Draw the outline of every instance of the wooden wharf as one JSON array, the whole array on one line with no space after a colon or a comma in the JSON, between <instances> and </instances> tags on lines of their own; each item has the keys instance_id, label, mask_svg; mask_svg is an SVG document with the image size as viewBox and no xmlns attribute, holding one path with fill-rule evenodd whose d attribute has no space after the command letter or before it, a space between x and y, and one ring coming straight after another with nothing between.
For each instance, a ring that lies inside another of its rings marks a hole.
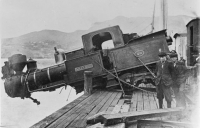
<instances>
[{"instance_id":1,"label":"wooden wharf","mask_svg":"<svg viewBox=\"0 0 200 128\"><path fill-rule=\"evenodd\" d=\"M86 122L88 118L96 114L101 112L106 113L117 114L121 113L138 111L153 110L158 109L158 102L156 97L156 93L151 93L145 92L138 90L133 92L130 98L123 98L122 93L121 91L98 90L97 90L95 92L90 95L85 94L63 107L47 117L42 120L31 127L32 128L54 128L75 127L85 127L87 126ZM172 108L176 107L175 106L175 102L173 100L172 104ZM163 107L166 108L166 103L164 103Z\"/></svg>"},{"instance_id":2,"label":"wooden wharf","mask_svg":"<svg viewBox=\"0 0 200 128\"><path fill-rule=\"evenodd\" d=\"M148 125L153 124L157 124L162 127L160 120L165 124L172 124L179 125L183 126L185 124L167 122L163 122L164 117L162 116L177 114L181 113L183 109L175 107L175 100L172 101L172 108L166 108L166 102L164 99L163 109L158 109L158 102L155 91L155 88L150 88L146 86L147 91L144 91L144 88L135 90L130 92L129 96L123 95L123 91L117 90L93 90L89 87L93 86L87 84L92 84L90 77L91 77L91 73L86 73L85 76L87 81L85 81L84 86L85 94L84 94L70 103L66 105L52 114L30 127L31 128L86 128L84 127L91 128L123 128L127 127L134 128L146 128L140 124ZM135 123L135 120L139 122L138 127ZM154 120L150 120L146 121L142 119L149 119L149 118ZM146 126L150 128L152 127ZM190 124L187 125L191 126Z\"/></svg>"}]
</instances>

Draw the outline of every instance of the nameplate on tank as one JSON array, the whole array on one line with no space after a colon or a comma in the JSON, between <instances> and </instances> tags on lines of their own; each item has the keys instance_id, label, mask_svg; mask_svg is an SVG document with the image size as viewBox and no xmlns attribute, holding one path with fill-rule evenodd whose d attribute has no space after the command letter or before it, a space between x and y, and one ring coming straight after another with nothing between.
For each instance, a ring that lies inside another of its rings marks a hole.
<instances>
[{"instance_id":1,"label":"nameplate on tank","mask_svg":"<svg viewBox=\"0 0 200 128\"><path fill-rule=\"evenodd\" d=\"M144 55L144 51L143 50L139 50L135 52L135 54L138 58L139 57Z\"/></svg>"},{"instance_id":2,"label":"nameplate on tank","mask_svg":"<svg viewBox=\"0 0 200 128\"><path fill-rule=\"evenodd\" d=\"M75 72L87 69L92 68L93 68L93 64L87 64L89 65L85 65L78 67L75 68Z\"/></svg>"}]
</instances>

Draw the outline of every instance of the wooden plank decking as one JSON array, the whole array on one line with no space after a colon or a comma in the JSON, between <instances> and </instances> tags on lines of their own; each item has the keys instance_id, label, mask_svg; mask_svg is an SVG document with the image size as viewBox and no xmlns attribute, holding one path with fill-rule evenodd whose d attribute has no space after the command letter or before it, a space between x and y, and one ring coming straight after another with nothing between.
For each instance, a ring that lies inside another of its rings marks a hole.
<instances>
[{"instance_id":1,"label":"wooden plank decking","mask_svg":"<svg viewBox=\"0 0 200 128\"><path fill-rule=\"evenodd\" d=\"M86 127L86 120L90 117L100 112L105 112L114 114L119 113L148 110L158 109L158 102L156 97L156 93L152 93L141 91L138 90L133 92L131 99L124 99L122 96L122 92L118 91L97 91L95 92L91 95L84 95L75 100L49 116L32 126L30 127L33 128L56 128L75 127ZM175 107L175 103L173 100L172 105L172 107ZM165 102L163 108L166 108Z\"/></svg>"}]
</instances>

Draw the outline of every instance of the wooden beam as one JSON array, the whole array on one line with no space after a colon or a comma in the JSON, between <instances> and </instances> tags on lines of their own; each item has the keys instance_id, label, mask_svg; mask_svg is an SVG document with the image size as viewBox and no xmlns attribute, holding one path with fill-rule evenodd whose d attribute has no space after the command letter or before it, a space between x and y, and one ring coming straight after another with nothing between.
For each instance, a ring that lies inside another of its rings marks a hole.
<instances>
[{"instance_id":1,"label":"wooden beam","mask_svg":"<svg viewBox=\"0 0 200 128\"><path fill-rule=\"evenodd\" d=\"M107 126L109 127L104 126L104 128L125 128L125 123L118 123L120 124L111 125L113 126Z\"/></svg>"},{"instance_id":2,"label":"wooden beam","mask_svg":"<svg viewBox=\"0 0 200 128\"><path fill-rule=\"evenodd\" d=\"M122 123L114 125L107 127L103 125L105 124L98 123L90 126L85 127L88 128L125 128L125 123Z\"/></svg>"},{"instance_id":3,"label":"wooden beam","mask_svg":"<svg viewBox=\"0 0 200 128\"><path fill-rule=\"evenodd\" d=\"M180 114L182 111L191 109L192 108L187 108L187 109L180 107L178 108L173 108L159 109L143 111L139 111L129 112L123 113L111 114L100 115L98 118L102 123L103 121L105 126L110 125L116 124L119 123L124 123L128 121L130 121L149 118L155 117L166 116L171 115ZM95 119L89 119L91 120L86 122L90 122L97 123L99 122L95 122Z\"/></svg>"},{"instance_id":4,"label":"wooden beam","mask_svg":"<svg viewBox=\"0 0 200 128\"><path fill-rule=\"evenodd\" d=\"M132 112L117 114L110 114L110 115L108 114L103 116L104 120L103 123L104 121L105 126L110 125L112 125L118 123L124 123L128 121L130 121L149 118L156 117L158 117L171 115L180 114L184 109L185 111L185 109L181 107L179 108L170 108L162 109L150 110L144 111Z\"/></svg>"},{"instance_id":5,"label":"wooden beam","mask_svg":"<svg viewBox=\"0 0 200 128\"><path fill-rule=\"evenodd\" d=\"M158 121L154 120L138 120L137 123L137 128L144 128L145 126L149 128L160 127L160 128L163 127L179 127L190 128L198 125L196 124L185 122L178 122L170 121L166 121L156 120Z\"/></svg>"},{"instance_id":6,"label":"wooden beam","mask_svg":"<svg viewBox=\"0 0 200 128\"><path fill-rule=\"evenodd\" d=\"M93 75L92 71L84 71L84 94L89 95L93 94L92 93L92 73Z\"/></svg>"},{"instance_id":7,"label":"wooden beam","mask_svg":"<svg viewBox=\"0 0 200 128\"><path fill-rule=\"evenodd\" d=\"M89 126L85 127L87 128L104 128L104 124L99 123Z\"/></svg>"}]
</instances>

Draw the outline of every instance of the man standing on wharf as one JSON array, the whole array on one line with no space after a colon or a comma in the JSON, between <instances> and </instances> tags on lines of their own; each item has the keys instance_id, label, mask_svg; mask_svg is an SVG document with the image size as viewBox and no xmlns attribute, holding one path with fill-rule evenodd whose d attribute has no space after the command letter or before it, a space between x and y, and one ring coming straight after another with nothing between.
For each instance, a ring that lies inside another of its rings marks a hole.
<instances>
[{"instance_id":1,"label":"man standing on wharf","mask_svg":"<svg viewBox=\"0 0 200 128\"><path fill-rule=\"evenodd\" d=\"M157 97L159 102L159 108L163 108L163 102L164 96L167 103L167 108L171 108L172 95L171 88L171 87L173 83L172 79L173 63L168 61L167 60L166 56L168 55L164 52L160 52L158 55L160 60L157 64L156 67L156 73L157 77L155 81L157 93Z\"/></svg>"},{"instance_id":2,"label":"man standing on wharf","mask_svg":"<svg viewBox=\"0 0 200 128\"><path fill-rule=\"evenodd\" d=\"M178 55L176 53L172 53L171 55L170 53L170 57L173 63L174 67L174 68L172 76L173 80L174 84L173 82L173 88L172 86L175 95L176 103L176 107L186 107L186 99L184 89L185 91L185 86L187 77L192 75L196 69L196 66L188 68L186 67L184 62L178 61Z\"/></svg>"}]
</instances>

